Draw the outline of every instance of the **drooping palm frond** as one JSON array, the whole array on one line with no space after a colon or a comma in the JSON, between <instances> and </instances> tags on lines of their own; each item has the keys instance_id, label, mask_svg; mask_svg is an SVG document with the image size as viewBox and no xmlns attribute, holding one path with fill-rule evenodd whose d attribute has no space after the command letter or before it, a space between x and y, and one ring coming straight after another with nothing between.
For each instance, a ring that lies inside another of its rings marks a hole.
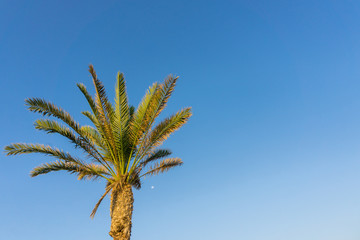
<instances>
[{"instance_id":1,"label":"drooping palm frond","mask_svg":"<svg viewBox=\"0 0 360 240\"><path fill-rule=\"evenodd\" d=\"M97 179L97 178L105 176L105 177L110 175L106 168L102 166L97 165L93 164L89 164L79 165L71 162L59 161L54 161L56 162L47 163L40 165L39 166L34 168L30 173L31 177L34 177L39 175L46 174L50 172L64 170L72 174L77 174L79 180L84 179Z\"/></svg>"},{"instance_id":2,"label":"drooping palm frond","mask_svg":"<svg viewBox=\"0 0 360 240\"><path fill-rule=\"evenodd\" d=\"M33 153L40 153L51 156L64 161L64 163L69 163L71 164L66 166L78 166L79 169L83 171L80 173L81 179L92 173L97 173L101 176L107 179L106 177L102 175L105 170L106 174L112 173L111 168L109 169L104 166L100 166L93 164L88 164L79 159L72 156L68 153L64 152L61 150L40 144L24 144L19 143L15 144L12 144L4 148L8 155L13 155ZM64 166L66 165L61 165L62 162L54 164L61 170L59 165ZM45 169L45 167L50 167L53 165L45 165L41 168ZM101 172L97 172L98 169Z\"/></svg>"},{"instance_id":3,"label":"drooping palm frond","mask_svg":"<svg viewBox=\"0 0 360 240\"><path fill-rule=\"evenodd\" d=\"M112 185L111 184L107 184L106 189L105 187L105 192L98 201L95 206L91 213L90 217L93 218L94 218L99 206L100 206L101 203L106 196L111 190L112 189Z\"/></svg>"},{"instance_id":4,"label":"drooping palm frond","mask_svg":"<svg viewBox=\"0 0 360 240\"><path fill-rule=\"evenodd\" d=\"M72 174L74 173L78 173L79 169L79 165L72 163L73 162L55 161L57 162L46 163L36 167L30 172L30 176L33 177L51 172L56 171L64 170Z\"/></svg>"},{"instance_id":5,"label":"drooping palm frond","mask_svg":"<svg viewBox=\"0 0 360 240\"><path fill-rule=\"evenodd\" d=\"M171 158L163 160L159 163L154 164L154 166L151 166L147 172L141 175L141 177L144 177L148 175L157 175L160 173L166 172L167 171L174 167L179 166L183 164L182 160L179 158Z\"/></svg>"},{"instance_id":6,"label":"drooping palm frond","mask_svg":"<svg viewBox=\"0 0 360 240\"><path fill-rule=\"evenodd\" d=\"M5 151L7 152L7 155L16 155L21 154L36 153L40 153L54 157L58 159L63 160L67 162L71 162L80 165L80 166L85 164L81 161L81 160L70 155L70 154L56 148L51 147L46 145L39 144L35 144L15 143L17 144L12 144L5 147Z\"/></svg>"}]
</instances>

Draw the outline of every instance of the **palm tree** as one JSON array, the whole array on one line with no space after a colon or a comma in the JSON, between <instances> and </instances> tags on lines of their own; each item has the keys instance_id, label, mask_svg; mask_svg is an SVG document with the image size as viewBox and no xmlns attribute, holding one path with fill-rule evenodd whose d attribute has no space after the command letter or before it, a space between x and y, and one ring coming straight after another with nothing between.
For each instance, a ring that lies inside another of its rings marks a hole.
<instances>
[{"instance_id":1,"label":"palm tree","mask_svg":"<svg viewBox=\"0 0 360 240\"><path fill-rule=\"evenodd\" d=\"M130 240L131 231L133 206L133 195L132 188L141 189L141 181L145 176L154 175L165 172L174 167L179 166L183 163L180 158L165 158L172 154L170 150L159 148L169 135L185 124L191 116L191 108L185 108L155 125L155 120L164 109L173 91L178 78L169 75L162 84L155 83L149 88L137 109L129 105L124 76L121 72L117 73L115 104L111 104L107 98L103 84L98 78L92 64L89 68L96 91L94 99L83 84L76 84L85 97L92 111L86 111L82 112L95 126L81 126L68 112L52 103L39 98L31 98L25 100L27 106L30 111L61 120L65 125L51 119L39 119L34 124L36 129L51 133L60 134L68 139L78 148L82 150L91 162L87 162L57 148L40 144L30 144L16 143L4 147L8 155L13 155L31 153L40 153L54 157L56 161L43 164L33 169L30 174L33 177L55 171L64 170L72 174L76 174L79 180L84 179L106 179L105 192L95 206L90 216L93 218L100 204L107 194L111 194L110 214L111 218L111 228L109 234L115 240Z\"/></svg>"}]
</instances>

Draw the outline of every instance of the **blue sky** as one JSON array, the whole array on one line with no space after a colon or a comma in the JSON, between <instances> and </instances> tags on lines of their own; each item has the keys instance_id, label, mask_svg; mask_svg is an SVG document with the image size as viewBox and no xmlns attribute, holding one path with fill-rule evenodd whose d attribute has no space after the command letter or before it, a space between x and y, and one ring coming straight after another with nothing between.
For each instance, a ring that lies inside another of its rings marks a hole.
<instances>
[{"instance_id":1,"label":"blue sky","mask_svg":"<svg viewBox=\"0 0 360 240\"><path fill-rule=\"evenodd\" d=\"M100 1L20 1L0 0L0 13L1 127L0 146L15 142L38 142L58 146L71 152L71 147L65 139L37 132L31 124L41 116L26 111L24 99L30 97L43 97L63 107L82 123L87 123L80 112L89 108L75 84L81 82L93 90L87 67L92 62L112 99L116 71L125 72L131 104L137 105L149 85L156 81L161 81L170 73L180 76L178 86L163 117L185 106L192 106L194 114L190 122L171 137L165 145L185 162L184 166L161 176L146 179L142 191L136 191L132 240L224 239L229 240L319 240L360 240L360 80L360 3L356 1L148 1L133 0ZM89 214L104 190L104 182L84 182L64 173L56 173L34 178L29 178L29 171L38 164L53 160L39 155L26 155L18 157L6 157L2 152L0 180L0 238L9 240L68 239L109 239L109 198L100 208L94 220L89 219Z\"/></svg>"}]
</instances>

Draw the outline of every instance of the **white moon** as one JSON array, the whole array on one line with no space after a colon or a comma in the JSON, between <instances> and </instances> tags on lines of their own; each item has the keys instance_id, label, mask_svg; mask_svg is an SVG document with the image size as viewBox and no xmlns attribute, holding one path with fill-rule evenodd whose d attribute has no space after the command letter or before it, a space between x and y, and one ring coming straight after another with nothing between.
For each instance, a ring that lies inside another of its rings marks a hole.
<instances>
[{"instance_id":1,"label":"white moon","mask_svg":"<svg viewBox=\"0 0 360 240\"><path fill-rule=\"evenodd\" d=\"M151 189L154 189L154 186L151 186Z\"/></svg>"}]
</instances>

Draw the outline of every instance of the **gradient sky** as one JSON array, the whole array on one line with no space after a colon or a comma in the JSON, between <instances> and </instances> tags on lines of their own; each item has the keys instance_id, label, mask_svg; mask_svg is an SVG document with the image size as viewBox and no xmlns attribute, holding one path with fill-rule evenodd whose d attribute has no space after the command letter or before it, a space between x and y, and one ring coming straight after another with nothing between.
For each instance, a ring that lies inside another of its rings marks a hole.
<instances>
[{"instance_id":1,"label":"gradient sky","mask_svg":"<svg viewBox=\"0 0 360 240\"><path fill-rule=\"evenodd\" d=\"M88 124L80 112L88 109L86 101L75 85L80 81L94 91L87 68L91 62L113 99L116 72L120 70L125 74L131 104L137 105L149 85L156 81L161 81L170 73L181 76L177 88L163 117L185 106L192 106L194 114L189 123L171 137L165 145L173 150L174 155L182 158L186 164L162 176L147 178L141 191L135 191L135 203L132 240L181 240L185 239L232 240L360 240L360 1L210 1L169 0L51 1L0 0L0 88L1 128L0 143L1 147L14 142L38 142L57 146L72 152L72 148L66 139L36 131L31 124L41 116L26 111L23 100L29 97L42 97L64 107L81 123ZM39 164L53 159L38 155L6 157L2 151L0 177L0 238L8 240L80 240L110 239L109 197L102 205L93 221L89 218L92 208L104 191L104 182L85 182L65 173L55 173L35 178L29 178L29 171Z\"/></svg>"}]
</instances>

